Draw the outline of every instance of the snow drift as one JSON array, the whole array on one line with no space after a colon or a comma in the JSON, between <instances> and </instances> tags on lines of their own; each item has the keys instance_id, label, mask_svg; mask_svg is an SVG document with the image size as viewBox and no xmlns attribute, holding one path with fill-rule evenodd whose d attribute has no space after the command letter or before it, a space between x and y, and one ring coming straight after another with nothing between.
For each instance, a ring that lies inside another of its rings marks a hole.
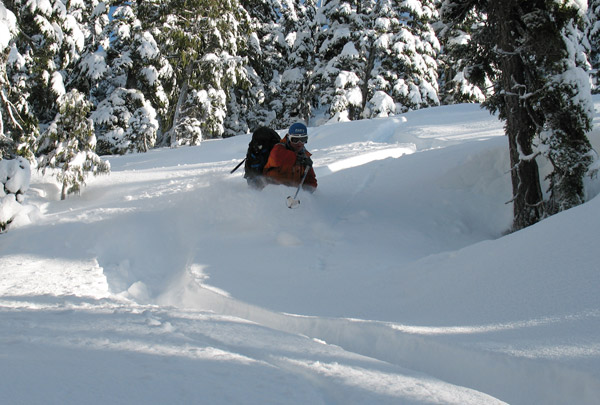
<instances>
[{"instance_id":1,"label":"snow drift","mask_svg":"<svg viewBox=\"0 0 600 405\"><path fill-rule=\"evenodd\" d=\"M588 180L589 202L517 233L506 235L511 219L508 149L501 123L474 104L420 110L395 117L327 125L309 129L309 142L320 187L314 195L300 193L301 208L289 211L284 200L293 190L273 185L259 192L248 188L240 173L228 174L244 155L250 135L202 143L199 147L155 150L111 159L112 175L90 179L81 196L61 202L52 180L34 174L26 202L41 211L42 217L0 236L0 387L7 402L116 403L478 403L595 403L600 395L600 255L594 247L600 225L599 180ZM590 137L598 147L598 131Z\"/></svg>"}]
</instances>

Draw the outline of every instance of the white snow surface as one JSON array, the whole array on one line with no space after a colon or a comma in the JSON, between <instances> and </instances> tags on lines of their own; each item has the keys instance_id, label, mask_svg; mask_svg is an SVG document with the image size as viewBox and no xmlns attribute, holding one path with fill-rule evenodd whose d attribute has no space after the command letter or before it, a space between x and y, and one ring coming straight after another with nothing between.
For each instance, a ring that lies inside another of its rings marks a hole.
<instances>
[{"instance_id":1,"label":"white snow surface","mask_svg":"<svg viewBox=\"0 0 600 405\"><path fill-rule=\"evenodd\" d=\"M300 191L298 209L287 209L286 198L296 190L272 185L259 192L248 188L241 172L228 173L244 156L251 135L203 142L199 147L153 150L144 154L111 157L112 174L90 179L82 194L62 202L52 178L33 173L26 203L37 206L42 216L29 225L12 228L0 237L0 388L3 403L122 404L204 403L219 404L596 404L600 394L600 251L597 247L600 225L599 180L588 180L589 202L507 236L512 214L507 142L501 122L474 104L421 109L399 116L309 128L309 142L320 187L313 195ZM600 142L599 131L589 134L595 148Z\"/></svg>"}]
</instances>

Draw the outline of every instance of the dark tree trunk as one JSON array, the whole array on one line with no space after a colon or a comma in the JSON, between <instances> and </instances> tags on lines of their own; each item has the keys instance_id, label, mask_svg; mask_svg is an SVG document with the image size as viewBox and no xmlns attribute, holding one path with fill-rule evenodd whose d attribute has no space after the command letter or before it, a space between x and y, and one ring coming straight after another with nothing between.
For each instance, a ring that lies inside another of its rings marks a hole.
<instances>
[{"instance_id":1,"label":"dark tree trunk","mask_svg":"<svg viewBox=\"0 0 600 405\"><path fill-rule=\"evenodd\" d=\"M503 96L505 106L500 109L506 120L505 130L509 140L514 219L513 224L513 230L518 230L538 222L544 216L543 203L543 196L540 183L538 166L533 156L532 141L536 131L536 125L532 116L528 111L525 98L520 97L527 92L525 76L526 68L519 54L515 52L515 46L519 30L517 26L519 20L518 9L519 0L491 1L489 18L491 23L496 25L498 51L500 56L501 86L505 92Z\"/></svg>"},{"instance_id":2,"label":"dark tree trunk","mask_svg":"<svg viewBox=\"0 0 600 405\"><path fill-rule=\"evenodd\" d=\"M511 169L511 176L513 192L513 230L522 229L539 221L544 216L543 199L537 162L533 159L521 159L525 156L531 156L533 152L531 143L532 129L527 127L526 122L531 119L526 111L514 101L517 97L507 97L507 108L509 108L506 124L506 132L509 139L509 148Z\"/></svg>"},{"instance_id":3,"label":"dark tree trunk","mask_svg":"<svg viewBox=\"0 0 600 405\"><path fill-rule=\"evenodd\" d=\"M177 126L180 119L181 111L186 100L189 86L189 79L192 73L193 63L194 62L190 62L186 69L186 75L182 86L180 92L177 103L175 108L174 115L171 127L167 132L170 136L170 146L174 148L177 144Z\"/></svg>"}]
</instances>

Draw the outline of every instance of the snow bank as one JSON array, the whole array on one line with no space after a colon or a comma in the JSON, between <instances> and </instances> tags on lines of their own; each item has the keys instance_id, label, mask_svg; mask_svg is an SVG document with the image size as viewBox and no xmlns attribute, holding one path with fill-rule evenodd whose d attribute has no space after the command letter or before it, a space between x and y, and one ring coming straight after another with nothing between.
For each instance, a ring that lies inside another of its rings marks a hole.
<instances>
[{"instance_id":1,"label":"snow bank","mask_svg":"<svg viewBox=\"0 0 600 405\"><path fill-rule=\"evenodd\" d=\"M203 142L202 146L154 151L112 158L112 176L92 178L82 196L54 202L51 185L34 173L30 201L44 212L42 220L0 236L0 323L1 380L10 388L3 393L10 402L32 402L51 399L67 403L145 402L362 403L595 403L600 394L600 301L594 287L599 286L597 240L599 198L524 230L505 236L511 220L508 150L501 123L474 104L420 110L390 118L332 124L309 129L309 143L320 187L314 194L299 193L300 209L288 210L284 200L296 190L272 185L259 192L248 188L240 172L228 173L245 155L250 135ZM598 193L600 179L586 180L591 198ZM600 145L600 133L592 133L592 144Z\"/></svg>"},{"instance_id":2,"label":"snow bank","mask_svg":"<svg viewBox=\"0 0 600 405\"><path fill-rule=\"evenodd\" d=\"M29 163L23 157L19 157L13 160L0 160L0 232L11 226L18 226L30 223L28 214L32 211L32 207L26 207L22 205L25 199L25 194L29 187L30 179L31 176Z\"/></svg>"}]
</instances>

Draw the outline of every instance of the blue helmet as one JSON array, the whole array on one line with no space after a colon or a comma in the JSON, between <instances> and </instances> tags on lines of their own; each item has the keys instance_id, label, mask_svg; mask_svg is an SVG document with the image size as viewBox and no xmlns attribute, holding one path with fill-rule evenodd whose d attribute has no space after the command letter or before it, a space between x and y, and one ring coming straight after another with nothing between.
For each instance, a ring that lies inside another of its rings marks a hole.
<instances>
[{"instance_id":1,"label":"blue helmet","mask_svg":"<svg viewBox=\"0 0 600 405\"><path fill-rule=\"evenodd\" d=\"M306 136L307 134L307 128L304 124L300 123L295 123L290 126L288 133L291 135L302 136Z\"/></svg>"}]
</instances>

